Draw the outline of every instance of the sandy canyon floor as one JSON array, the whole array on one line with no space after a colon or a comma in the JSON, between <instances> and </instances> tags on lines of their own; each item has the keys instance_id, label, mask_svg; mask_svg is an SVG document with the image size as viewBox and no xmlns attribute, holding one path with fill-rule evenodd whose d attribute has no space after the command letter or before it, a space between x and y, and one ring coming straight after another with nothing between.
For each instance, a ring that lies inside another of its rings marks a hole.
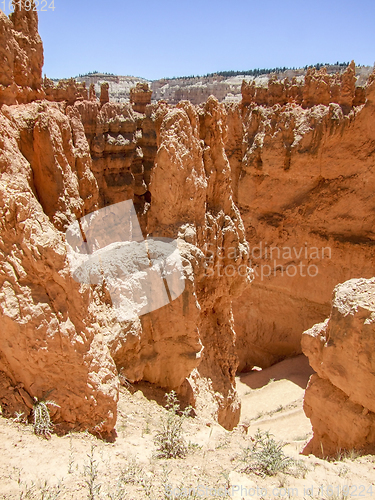
<instances>
[{"instance_id":1,"label":"sandy canyon floor","mask_svg":"<svg viewBox=\"0 0 375 500\"><path fill-rule=\"evenodd\" d=\"M293 498L320 499L371 498L375 493L375 456L342 455L330 461L300 454L312 435L311 426L302 409L303 395L311 370L305 357L301 356L282 362L266 370L256 371L237 377L237 387L242 400L241 424L230 433L206 417L187 418L183 425L183 434L189 448L185 459L155 459L154 437L160 428L161 419L166 419L167 411L162 405L164 393L147 384L140 384L121 388L116 442L110 443L102 441L87 433L73 433L60 437L53 433L50 440L34 435L32 426L0 418L1 457L0 462L0 499L117 499L143 499L192 498L213 499L221 498L250 499ZM272 433L274 442L282 441L284 454L293 459L289 468L270 477L261 473L257 467L248 468L250 462L243 460L244 450L252 448L257 440L256 433L260 431Z\"/></svg>"}]
</instances>

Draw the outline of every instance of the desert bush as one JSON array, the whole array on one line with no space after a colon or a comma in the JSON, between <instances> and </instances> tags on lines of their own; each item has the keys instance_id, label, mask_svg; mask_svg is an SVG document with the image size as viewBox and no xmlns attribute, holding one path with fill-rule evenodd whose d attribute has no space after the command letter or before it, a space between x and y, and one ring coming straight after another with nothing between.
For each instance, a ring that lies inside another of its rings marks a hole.
<instances>
[{"instance_id":1,"label":"desert bush","mask_svg":"<svg viewBox=\"0 0 375 500\"><path fill-rule=\"evenodd\" d=\"M87 454L88 459L88 463L84 465L84 469L85 483L88 489L88 494L87 496L88 500L95 500L98 498L101 487L101 485L98 481L98 471L99 465L98 461L94 458L95 446L92 444L91 449L89 454Z\"/></svg>"},{"instance_id":2,"label":"desert bush","mask_svg":"<svg viewBox=\"0 0 375 500\"><path fill-rule=\"evenodd\" d=\"M252 472L263 477L268 476L273 476L280 472L288 473L292 471L296 464L296 461L291 458L286 456L283 451L284 443L276 441L268 431L262 432L259 428L254 437L251 445L243 450L244 454L243 459L247 464L243 471L244 472L248 473Z\"/></svg>"},{"instance_id":3,"label":"desert bush","mask_svg":"<svg viewBox=\"0 0 375 500\"><path fill-rule=\"evenodd\" d=\"M183 457L186 455L188 447L182 435L182 426L185 419L190 415L192 408L191 406L186 407L183 411L180 411L180 404L177 398L175 391L172 391L165 396L167 400L166 408L168 410L166 415L161 418L161 428L154 438L154 442L157 448L155 455L158 458L168 458L166 459Z\"/></svg>"},{"instance_id":4,"label":"desert bush","mask_svg":"<svg viewBox=\"0 0 375 500\"><path fill-rule=\"evenodd\" d=\"M37 484L37 483L33 481L29 484L25 481L21 481L21 469L18 476L18 485L19 491L18 496L19 500L57 500L63 498L64 491L64 487L61 481L56 485L50 485L46 479L41 483ZM3 498L9 498L4 496Z\"/></svg>"},{"instance_id":5,"label":"desert bush","mask_svg":"<svg viewBox=\"0 0 375 500\"><path fill-rule=\"evenodd\" d=\"M40 400L40 401L36 398L34 398L33 413L33 425L35 434L42 435L48 439L51 437L51 433L53 428L53 424L51 421L48 407L47 405L58 407L60 406L53 401L47 400Z\"/></svg>"}]
</instances>

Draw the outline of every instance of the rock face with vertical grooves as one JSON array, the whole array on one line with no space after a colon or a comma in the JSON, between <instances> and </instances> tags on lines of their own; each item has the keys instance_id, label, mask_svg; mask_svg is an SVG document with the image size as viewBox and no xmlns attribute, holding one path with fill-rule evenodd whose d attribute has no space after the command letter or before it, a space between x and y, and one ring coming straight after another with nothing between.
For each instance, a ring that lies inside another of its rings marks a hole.
<instances>
[{"instance_id":1,"label":"rock face with vertical grooves","mask_svg":"<svg viewBox=\"0 0 375 500\"><path fill-rule=\"evenodd\" d=\"M245 101L242 107L228 106L228 131L226 150L231 167L233 180L233 196L243 219L255 274L254 282L234 304L234 316L241 370L248 370L254 366L267 367L283 358L300 353L301 332L327 317L330 310L331 290L339 283L351 278L372 277L374 273L375 242L374 227L375 219L373 191L375 186L373 155L375 137L372 125L375 113L374 102L374 74L369 79L365 88L366 101L363 105L351 107L349 113L347 96L352 90L352 66L340 78L340 99L324 104L310 102L306 108L294 101L286 104L262 105ZM311 83L306 83L303 90L307 102L312 94L318 100L318 95L309 91L310 86L323 84L326 78L324 73L311 72Z\"/></svg>"},{"instance_id":2,"label":"rock face with vertical grooves","mask_svg":"<svg viewBox=\"0 0 375 500\"><path fill-rule=\"evenodd\" d=\"M34 396L40 400L53 390L53 398L58 404L52 419L62 428L88 429L103 436L114 429L120 375L131 381L146 380L168 389L175 389L194 403L200 396L197 384L187 379L194 373L194 380L212 384L213 416L230 429L238 422L240 405L236 395L234 378L237 366L232 314L232 300L250 281L247 247L241 217L232 200L230 167L225 151L225 108L212 98L201 111L186 102L174 108L163 104L150 106L147 92L143 101L135 94L135 106L109 103L105 88L100 103L82 87L70 81L55 86L44 80L47 100L15 105L16 98L0 108L1 146L1 194L0 341L1 400L4 414L11 416L18 410L30 415ZM178 240L186 279L185 292L163 309L148 314L135 321L118 321L105 285L80 285L73 280L67 258L64 233L72 221L98 209L128 199L133 200L144 235L168 237ZM206 254L208 242L211 250L233 268L232 276L217 277L208 267ZM15 15L15 27L36 38L35 17L26 16L23 21ZM30 75L17 90L17 96L41 82ZM8 18L1 19L9 28L9 40L13 43L14 34ZM236 249L236 255L225 255L230 246ZM235 271L241 264L244 269L242 277Z\"/></svg>"},{"instance_id":3,"label":"rock face with vertical grooves","mask_svg":"<svg viewBox=\"0 0 375 500\"><path fill-rule=\"evenodd\" d=\"M17 10L11 19L0 13L3 58L6 62L0 72L0 214L0 397L4 413L12 416L16 410L30 414L34 396L41 399L53 388L53 398L59 405L52 418L63 428L89 429L103 436L114 430L120 376L134 382L144 380L175 391L200 408L203 395L210 394L213 417L230 430L238 422L240 407L235 388L235 371L269 365L301 351L301 332L329 315L331 288L348 278L372 277L374 265L374 142L374 74L360 91L355 86L353 64L342 75L330 76L324 71L309 71L305 83L295 80L281 83L273 77L264 88L244 84L242 104L222 104L212 97L197 107L184 100L172 106L162 101L152 105L146 86L133 93L133 104L111 102L106 87L99 102L93 90L70 80L57 84L41 79L42 51L35 14ZM65 230L75 219L124 200L133 201L144 237L167 237L178 241L186 282L184 293L168 305L132 321L118 321L105 282L101 285L76 284L69 268L65 246ZM329 387L323 376L307 394L307 398ZM373 411L363 401L355 400L355 383L350 402Z\"/></svg>"},{"instance_id":4,"label":"rock face with vertical grooves","mask_svg":"<svg viewBox=\"0 0 375 500\"><path fill-rule=\"evenodd\" d=\"M2 371L15 384L21 384L29 396L41 398L52 383L56 398L62 409L55 414L55 421L84 426L92 420L102 433L114 426L118 372L131 381L144 380L188 394L193 402L197 397L186 378L196 369L195 376L210 379L215 394L216 418L230 429L238 422L240 406L236 396L234 379L237 363L231 306L232 300L249 283L248 256L242 220L231 196L231 174L224 147L224 108L213 98L199 114L188 102L176 108L163 105L151 107L143 118L133 112L130 106L107 103L103 106L94 101L77 101L74 106L47 102L1 108L4 165L2 178L4 223L2 238L2 298L1 349L4 361ZM164 308L146 315L136 322L118 322L105 289L96 286L78 285L70 275L64 244L64 232L71 221L96 209L133 198L144 234L178 239L186 276L186 287L183 295ZM70 392L84 394L93 391L104 406L96 409L103 421L98 422L89 401L79 409L78 422L70 417L77 402L74 398L68 399ZM230 276L218 276L208 264L206 257L207 246L233 269ZM75 359L71 377L67 379L65 363ZM95 368L95 384L89 381L93 364ZM241 277L235 272L241 264L244 271ZM236 256L224 254L231 249L236 249ZM28 365L28 370L20 370L20 363ZM35 350L35 355L27 356L29 350ZM112 418L103 418L112 410ZM68 350L62 339L71 344ZM79 389L81 383L89 389Z\"/></svg>"},{"instance_id":5,"label":"rock face with vertical grooves","mask_svg":"<svg viewBox=\"0 0 375 500\"><path fill-rule=\"evenodd\" d=\"M43 98L44 93L41 87L42 81L43 53L43 47L41 39L38 33L38 17L37 12L25 9L24 1L15 4L14 13L8 17L0 10L0 58L1 62L0 73L0 104L4 103L9 104L24 103Z\"/></svg>"},{"instance_id":6,"label":"rock face with vertical grooves","mask_svg":"<svg viewBox=\"0 0 375 500\"><path fill-rule=\"evenodd\" d=\"M197 110L188 102L182 102L176 108L163 103L148 106L142 116L128 105L109 103L100 108L99 103L77 102L74 107L79 111L91 150L93 169L99 188L102 206L133 198L143 233L155 237L179 238L187 276L185 293L167 307L143 316L138 324L126 326L126 335L119 325L109 341L119 370L129 380L135 381L143 379L162 386L176 389L194 402L199 396L196 390L198 379L211 380L213 395L213 406L216 416L223 425L231 429L238 422L240 407L236 394L234 377L237 367L232 311L232 298L238 296L251 280L243 223L231 195L232 177L224 145L226 133L225 121L226 109L213 98L208 100L204 108ZM220 276L214 269L218 265L231 265L230 276ZM195 383L186 379L194 371ZM241 265L242 273L236 272Z\"/></svg>"},{"instance_id":7,"label":"rock face with vertical grooves","mask_svg":"<svg viewBox=\"0 0 375 500\"><path fill-rule=\"evenodd\" d=\"M56 104L44 102L2 107L0 111L1 151L0 209L1 217L0 250L0 370L7 383L2 385L0 397L4 414L12 417L15 411L23 411L26 415L30 415L32 398L36 397L40 400L52 390L50 398L59 403L52 420L61 428L85 429L105 435L111 432L115 424L119 384L115 365L98 323L100 312L96 303L99 299L96 291L78 284L72 278L67 261L63 229L74 215L78 217L97 206L98 192L97 184L91 170L91 160L82 124L73 112L65 114Z\"/></svg>"},{"instance_id":8,"label":"rock face with vertical grooves","mask_svg":"<svg viewBox=\"0 0 375 500\"><path fill-rule=\"evenodd\" d=\"M243 81L241 90L242 92L242 104L247 105L252 103L264 106L273 106L276 104L283 106L289 103L295 103L301 105L305 108L309 108L319 105L323 105L327 106L331 103L339 104L344 112L347 113L352 109L353 105L360 105L365 103L365 92L356 91L355 64L353 60L343 73L339 74L329 74L324 66L320 71L313 68L308 69L304 78L299 81L295 78L290 79L286 78L282 81L278 79L276 75L271 76L268 82L267 86L257 86L255 80L249 82Z\"/></svg>"}]
</instances>

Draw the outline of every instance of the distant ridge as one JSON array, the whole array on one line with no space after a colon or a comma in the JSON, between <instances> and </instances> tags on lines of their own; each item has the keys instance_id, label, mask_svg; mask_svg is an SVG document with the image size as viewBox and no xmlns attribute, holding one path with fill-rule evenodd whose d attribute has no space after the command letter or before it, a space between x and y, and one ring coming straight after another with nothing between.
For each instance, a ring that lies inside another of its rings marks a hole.
<instances>
[{"instance_id":1,"label":"distant ridge","mask_svg":"<svg viewBox=\"0 0 375 500\"><path fill-rule=\"evenodd\" d=\"M297 71L300 70L307 70L310 66L318 70L324 67L331 70L345 69L349 64L349 62L341 62L337 61L335 64L327 63L318 63L298 68L296 67L286 67L262 68L258 68L240 71L232 70L219 71L212 73L208 73L204 75L195 75L166 77L156 80L148 80L152 81L182 79L201 78L219 76L231 77L240 75L257 77L258 76L276 73L282 73L289 70ZM115 77L120 75L108 72L100 72L96 70L79 75L74 78L96 77L98 78L110 76Z\"/></svg>"},{"instance_id":2,"label":"distant ridge","mask_svg":"<svg viewBox=\"0 0 375 500\"><path fill-rule=\"evenodd\" d=\"M140 77L116 75L108 72L91 71L85 74L81 74L74 79L79 82L85 82L87 87L94 85L96 95L100 96L100 88L103 83L109 83L109 98L115 102L128 102L131 88L139 82L149 84L153 93L151 98L154 102L164 100L171 104L176 104L182 100L188 100L194 104L200 104L206 101L210 95L215 96L219 101L228 103L241 101L241 86L243 80L255 80L256 85L262 86L267 85L268 78L275 74L279 80L297 78L297 80L303 80L308 68L312 67L318 70L325 66L328 74L344 72L349 63L337 61L335 64L319 63L301 68L288 68L284 67L266 68L259 68L241 71L231 70L207 74L203 76L192 75L183 77L167 78L156 80L148 80ZM364 85L373 68L369 66L356 65L357 85Z\"/></svg>"},{"instance_id":3,"label":"distant ridge","mask_svg":"<svg viewBox=\"0 0 375 500\"><path fill-rule=\"evenodd\" d=\"M310 66L318 70L325 66L330 69L337 68L334 70L341 69L345 69L349 64L349 62L343 62L341 63L337 61L335 64L325 63L319 63L311 65L306 65L300 68L294 67L288 67L262 68L258 68L249 70L237 71L233 70L223 71L219 71L212 73L208 73L205 75L192 75L180 77L166 78L164 79L167 80L178 78L187 78L185 79L193 78L218 76L222 76L229 77L241 75L248 76L253 76L255 77L268 74L277 73L282 73L289 70L307 70Z\"/></svg>"}]
</instances>

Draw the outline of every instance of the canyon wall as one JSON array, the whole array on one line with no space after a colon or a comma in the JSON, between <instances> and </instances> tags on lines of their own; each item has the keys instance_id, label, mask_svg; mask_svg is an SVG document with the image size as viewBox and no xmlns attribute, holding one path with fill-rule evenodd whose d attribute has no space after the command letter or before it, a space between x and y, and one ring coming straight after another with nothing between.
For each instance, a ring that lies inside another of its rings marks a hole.
<instances>
[{"instance_id":1,"label":"canyon wall","mask_svg":"<svg viewBox=\"0 0 375 500\"><path fill-rule=\"evenodd\" d=\"M285 357L300 353L301 332L328 316L332 289L339 283L351 278L372 277L374 273L375 180L373 159L375 138L373 126L375 85L373 75L364 89L365 104L357 106L352 66L340 78L340 86L335 89L337 102L326 103L332 97L325 72L310 72L315 87L324 87L326 93L311 94L311 81L302 87L300 104L284 94L290 87L275 90L272 85L263 98L277 104L261 105L246 96L242 107L228 106L228 137L226 148L232 171L234 198L244 221L251 259L255 272L254 283L234 304L234 316L240 362L239 370L247 370L254 366L266 367Z\"/></svg>"},{"instance_id":2,"label":"canyon wall","mask_svg":"<svg viewBox=\"0 0 375 500\"><path fill-rule=\"evenodd\" d=\"M240 407L235 390L235 376L237 365L232 313L232 298L238 296L250 282L251 274L248 268L248 250L241 217L232 199L231 173L224 146L225 134L225 109L212 97L201 110L197 110L188 102L182 102L175 108L164 103L146 106L145 115L135 111L127 104L108 103L102 106L97 102L77 102L74 107L80 113L93 160L92 170L98 183L101 205L105 206L129 199L133 199L143 233L152 237L178 238L186 275L186 287L184 293L170 305L141 317L139 323L116 326L108 337L108 344L119 371L128 381L146 380L166 388L173 388L194 403L200 398L199 387L210 386L214 411L220 423L231 429L238 422ZM207 245L222 251L221 259L235 270L241 266L247 271L241 275L235 272L232 276L218 276L211 269L217 262L206 258ZM236 255L226 255L229 248L236 248Z\"/></svg>"},{"instance_id":3,"label":"canyon wall","mask_svg":"<svg viewBox=\"0 0 375 500\"><path fill-rule=\"evenodd\" d=\"M87 429L102 436L111 435L116 421L116 409L120 379L133 382L144 380L176 391L198 407L203 388L209 388L212 401L212 416L229 429L239 421L240 404L235 391L235 376L237 365L231 298L241 293L251 280L248 264L248 247L240 214L233 202L231 172L224 145L226 136L225 109L211 98L199 111L186 101L173 108L163 103L149 106L149 92L143 87L134 92L133 105L108 103L108 87L104 88L99 102L90 90L90 101L85 87L71 80L55 86L45 78L42 93L47 99L26 103L20 96L35 84L30 74L11 101L4 101L0 109L1 143L1 172L0 363L1 380L0 393L3 415L13 416L17 410L30 417L34 397L41 401L49 392L58 405L52 412L56 430ZM79 284L73 280L65 245L65 231L73 221L96 210L128 199L133 200L144 236L173 238L178 241L185 278L185 292L167 306L132 321L118 321L105 280L99 285ZM246 271L243 275L217 276L210 269L205 252L208 241L235 270L241 265ZM36 16L25 16L23 29L26 34L35 28ZM228 247L236 248L236 256L225 254ZM11 43L15 34L9 30L8 37ZM7 75L11 81L13 74L10 68Z\"/></svg>"},{"instance_id":4,"label":"canyon wall","mask_svg":"<svg viewBox=\"0 0 375 500\"><path fill-rule=\"evenodd\" d=\"M0 71L0 104L5 103L9 104L30 102L30 101L43 98L44 94L41 88L42 78L43 56L43 48L41 39L38 33L38 20L37 13L31 10L27 11L19 4L15 4L14 9L14 13L8 17L0 10L0 58L1 62Z\"/></svg>"},{"instance_id":5,"label":"canyon wall","mask_svg":"<svg viewBox=\"0 0 375 500\"><path fill-rule=\"evenodd\" d=\"M313 437L306 447L304 453L312 453L323 457L335 455L344 450L375 451L375 379L374 375L375 353L374 341L375 337L375 278L372 279L352 279L336 287L333 294L331 315L327 320L304 332L302 339L303 352L308 356L310 364L316 372L311 378L305 393L304 408L306 415L310 418L313 429Z\"/></svg>"},{"instance_id":6,"label":"canyon wall","mask_svg":"<svg viewBox=\"0 0 375 500\"><path fill-rule=\"evenodd\" d=\"M2 380L0 396L3 415L14 416L15 411L22 411L26 416L30 414L34 398L42 399L52 390L51 398L59 404L60 408L54 408L53 418L59 431L66 428L87 429L107 435L115 426L119 385L115 364L104 341L98 320L101 312L95 303L99 300L97 291L80 285L73 280L68 266L63 229L73 216L79 217L86 212L96 208L98 197L97 183L90 169L91 161L82 125L58 105L44 102L21 105L2 106L0 110L1 144L0 168L1 216L0 251L1 258L0 273L0 368Z\"/></svg>"},{"instance_id":7,"label":"canyon wall","mask_svg":"<svg viewBox=\"0 0 375 500\"><path fill-rule=\"evenodd\" d=\"M52 415L58 429L88 429L103 436L113 433L120 380L145 381L176 391L198 409L207 405L203 399L209 397L212 415L229 430L239 422L240 405L235 388L235 371L268 366L283 358L301 352L301 332L329 315L331 291L337 283L356 277L371 278L374 267L374 162L375 141L373 128L375 84L372 76L363 90L356 90L353 64L342 75L330 76L324 71L310 71L305 83L269 81L268 87L243 84L243 103L224 105L212 97L197 107L184 100L173 106L162 101L150 105L150 94L144 83L132 93L132 103L110 103L108 86L103 86L100 101L92 89L70 80L55 85L48 79L41 80L42 49L38 33L36 13L16 12L10 20L0 13L8 66L3 70L0 97L1 232L0 237L0 397L4 414L11 416L18 410L30 415L34 397L40 399L53 389L52 397L59 405ZM65 231L71 223L84 215L126 200L133 200L144 238L168 237L177 241L185 276L185 291L168 305L131 321L118 321L105 279L100 285L79 284L73 280L65 246Z\"/></svg>"},{"instance_id":8,"label":"canyon wall","mask_svg":"<svg viewBox=\"0 0 375 500\"><path fill-rule=\"evenodd\" d=\"M3 106L0 111L2 136L1 155L2 228L1 239L1 344L1 370L5 381L0 395L4 414L13 415L16 410L30 414L33 396L41 399L49 390L54 389L53 398L61 407L54 413L54 422L61 427L85 428L105 434L115 426L118 391L118 373L128 381L146 380L166 388L179 390L193 401L199 395L190 388L187 378L195 369L194 380L210 378L218 421L231 428L238 422L240 405L236 396L234 378L237 366L230 296L240 294L250 277L219 278L206 272L204 249L207 240L224 250L228 245L238 248L237 259L227 258L234 266L247 265L248 255L241 216L230 198L231 176L223 145L222 130L218 124L222 111L216 100L207 103L203 133L196 111L187 103L176 110L161 105L150 109L150 117L144 116L146 134L142 133L142 119L128 106L82 102L72 106L44 101L25 105ZM186 279L185 293L169 305L131 322L118 321L105 285L80 285L72 279L66 253L64 231L72 221L100 207L136 197L134 191L143 186L145 191L135 202L145 235L178 238ZM139 160L155 155L155 164L150 175ZM92 131L93 163L84 129ZM132 141L123 139L133 128ZM184 134L180 141L177 131Z\"/></svg>"}]
</instances>

